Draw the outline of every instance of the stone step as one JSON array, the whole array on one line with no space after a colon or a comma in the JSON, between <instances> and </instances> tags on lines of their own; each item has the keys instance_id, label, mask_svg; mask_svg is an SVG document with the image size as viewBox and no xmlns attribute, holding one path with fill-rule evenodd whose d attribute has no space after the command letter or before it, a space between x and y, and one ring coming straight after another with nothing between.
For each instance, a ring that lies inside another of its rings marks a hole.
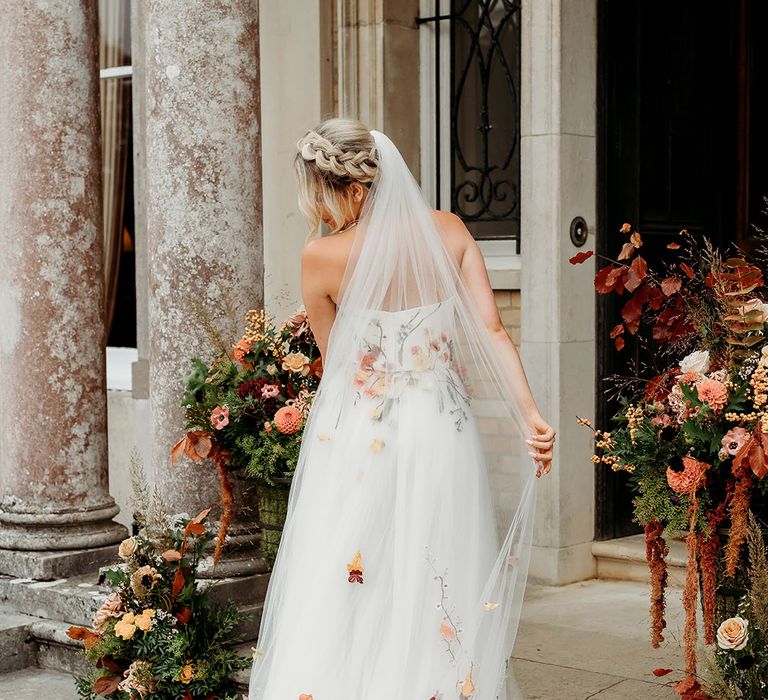
<instances>
[{"instance_id":1,"label":"stone step","mask_svg":"<svg viewBox=\"0 0 768 700\"><path fill-rule=\"evenodd\" d=\"M35 651L31 630L36 618L18 613L11 610L0 609L0 674L6 673L18 670L34 664L36 660Z\"/></svg>"},{"instance_id":2,"label":"stone step","mask_svg":"<svg viewBox=\"0 0 768 700\"><path fill-rule=\"evenodd\" d=\"M650 583L650 575L646 555L645 535L640 534L608 540L592 542L591 552L597 558L597 578L605 579L636 581ZM685 582L687 565L687 551L685 543L678 539L668 539L669 553L667 557L668 585L677 588L682 588Z\"/></svg>"},{"instance_id":3,"label":"stone step","mask_svg":"<svg viewBox=\"0 0 768 700\"><path fill-rule=\"evenodd\" d=\"M32 667L0 675L0 700L40 700L40 698L49 698L53 700L77 700L77 693L73 679L69 674Z\"/></svg>"}]
</instances>

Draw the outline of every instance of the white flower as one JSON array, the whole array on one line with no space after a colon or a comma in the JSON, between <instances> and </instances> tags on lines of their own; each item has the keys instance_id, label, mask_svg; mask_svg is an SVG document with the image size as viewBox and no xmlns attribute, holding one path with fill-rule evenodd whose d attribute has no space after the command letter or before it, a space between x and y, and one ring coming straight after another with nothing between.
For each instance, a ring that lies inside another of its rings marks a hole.
<instances>
[{"instance_id":1,"label":"white flower","mask_svg":"<svg viewBox=\"0 0 768 700\"><path fill-rule=\"evenodd\" d=\"M686 356L680 363L681 372L684 374L691 372L702 374L706 373L709 369L710 365L710 359L709 352L705 350L706 351L695 351Z\"/></svg>"},{"instance_id":2,"label":"white flower","mask_svg":"<svg viewBox=\"0 0 768 700\"><path fill-rule=\"evenodd\" d=\"M719 627L717 631L717 642L719 647L723 649L738 651L743 649L746 645L748 641L748 634L747 630L748 624L747 620L738 616L735 616L724 621Z\"/></svg>"},{"instance_id":3,"label":"white flower","mask_svg":"<svg viewBox=\"0 0 768 700\"><path fill-rule=\"evenodd\" d=\"M119 557L125 560L129 559L135 554L137 547L137 541L133 536L122 541L119 546L118 553Z\"/></svg>"}]
</instances>

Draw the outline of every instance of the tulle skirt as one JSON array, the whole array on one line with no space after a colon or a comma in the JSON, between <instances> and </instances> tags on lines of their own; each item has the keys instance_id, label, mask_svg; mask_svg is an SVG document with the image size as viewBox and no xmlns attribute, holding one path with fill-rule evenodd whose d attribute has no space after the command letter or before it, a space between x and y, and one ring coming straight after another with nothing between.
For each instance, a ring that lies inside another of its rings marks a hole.
<instances>
[{"instance_id":1,"label":"tulle skirt","mask_svg":"<svg viewBox=\"0 0 768 700\"><path fill-rule=\"evenodd\" d=\"M256 651L250 690L250 700L446 700L463 697L504 698L502 683L477 695L473 683L484 661L466 653L465 628L477 629L477 615L493 614L494 602L482 600L483 590L500 548L483 450L473 413L445 406L444 373L427 371L417 378L406 372L392 390L397 398L386 403L386 416L375 415L382 403L361 397L349 402L350 393L326 385L304 437L302 483L295 494L274 569L265 610L265 625Z\"/></svg>"}]
</instances>

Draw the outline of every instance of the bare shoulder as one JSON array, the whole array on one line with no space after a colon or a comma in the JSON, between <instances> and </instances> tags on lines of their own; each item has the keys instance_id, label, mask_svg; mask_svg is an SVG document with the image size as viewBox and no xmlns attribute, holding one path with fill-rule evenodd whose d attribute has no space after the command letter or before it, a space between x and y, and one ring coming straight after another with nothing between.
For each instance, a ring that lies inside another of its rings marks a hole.
<instances>
[{"instance_id":1,"label":"bare shoulder","mask_svg":"<svg viewBox=\"0 0 768 700\"><path fill-rule=\"evenodd\" d=\"M450 212L433 210L432 214L435 219L444 241L449 250L452 252L458 263L460 265L465 253L474 243L474 239L461 218Z\"/></svg>"},{"instance_id":2,"label":"bare shoulder","mask_svg":"<svg viewBox=\"0 0 768 700\"><path fill-rule=\"evenodd\" d=\"M344 234L336 234L329 236L325 236L314 238L307 242L302 252L302 264L309 267L331 265L345 259L349 253L351 242L350 237Z\"/></svg>"}]
</instances>

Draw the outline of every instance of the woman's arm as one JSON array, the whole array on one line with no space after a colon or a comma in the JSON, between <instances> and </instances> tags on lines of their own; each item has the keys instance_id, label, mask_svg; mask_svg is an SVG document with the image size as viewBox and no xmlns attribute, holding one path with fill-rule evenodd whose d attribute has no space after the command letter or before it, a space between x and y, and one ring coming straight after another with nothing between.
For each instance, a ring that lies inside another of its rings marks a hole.
<instances>
[{"instance_id":1,"label":"woman's arm","mask_svg":"<svg viewBox=\"0 0 768 700\"><path fill-rule=\"evenodd\" d=\"M509 379L517 394L517 400L530 433L527 443L536 451L528 452L537 462L537 476L548 473L551 467L555 431L540 414L534 399L517 350L500 317L488 275L483 256L475 240L458 217L451 217L454 221L450 224L456 228L462 240L463 254L461 258L460 270L465 283L476 304L483 322L489 332L504 371Z\"/></svg>"},{"instance_id":2,"label":"woman's arm","mask_svg":"<svg viewBox=\"0 0 768 700\"><path fill-rule=\"evenodd\" d=\"M329 262L327 252L320 239L311 240L305 247L301 259L301 283L302 297L310 327L317 343L323 360L325 360L328 339L336 314L336 305L330 295L330 290L327 285Z\"/></svg>"}]
</instances>

